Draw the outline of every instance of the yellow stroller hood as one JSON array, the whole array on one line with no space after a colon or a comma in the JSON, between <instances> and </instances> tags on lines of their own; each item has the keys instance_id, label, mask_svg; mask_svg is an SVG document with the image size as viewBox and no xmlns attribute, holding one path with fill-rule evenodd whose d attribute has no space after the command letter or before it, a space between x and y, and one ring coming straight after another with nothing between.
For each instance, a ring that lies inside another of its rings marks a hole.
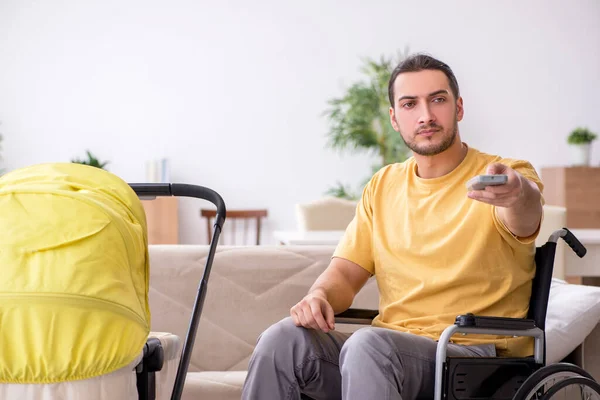
<instances>
[{"instance_id":1,"label":"yellow stroller hood","mask_svg":"<svg viewBox=\"0 0 600 400\"><path fill-rule=\"evenodd\" d=\"M81 164L62 163L37 165L10 172L0 178L0 355L0 383L47 383L89 378L112 372L134 361L141 353L149 333L150 319L148 299L149 267L145 213L137 196L127 183L107 171Z\"/></svg>"}]
</instances>

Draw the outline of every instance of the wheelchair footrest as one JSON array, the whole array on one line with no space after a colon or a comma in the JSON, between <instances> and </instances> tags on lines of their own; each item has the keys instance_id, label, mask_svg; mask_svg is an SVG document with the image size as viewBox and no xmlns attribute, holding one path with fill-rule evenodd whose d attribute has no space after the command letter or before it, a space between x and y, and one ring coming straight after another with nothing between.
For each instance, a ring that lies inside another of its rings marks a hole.
<instances>
[{"instance_id":1,"label":"wheelchair footrest","mask_svg":"<svg viewBox=\"0 0 600 400\"><path fill-rule=\"evenodd\" d=\"M487 357L448 357L444 365L443 386L443 393L447 393L446 400L511 400L518 389L531 374L541 367L533 358L509 358Z\"/></svg>"}]
</instances>

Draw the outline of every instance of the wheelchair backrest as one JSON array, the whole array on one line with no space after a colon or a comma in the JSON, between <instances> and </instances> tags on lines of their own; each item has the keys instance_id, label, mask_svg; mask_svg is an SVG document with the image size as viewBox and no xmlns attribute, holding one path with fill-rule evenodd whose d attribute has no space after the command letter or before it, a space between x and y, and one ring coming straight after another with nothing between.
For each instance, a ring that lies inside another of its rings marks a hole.
<instances>
[{"instance_id":1,"label":"wheelchair backrest","mask_svg":"<svg viewBox=\"0 0 600 400\"><path fill-rule=\"evenodd\" d=\"M537 327L544 330L550 290L552 278L556 248L557 244L549 241L543 245L536 248L535 258L536 270L534 279L532 285L532 290L529 307L528 318L534 320Z\"/></svg>"}]
</instances>

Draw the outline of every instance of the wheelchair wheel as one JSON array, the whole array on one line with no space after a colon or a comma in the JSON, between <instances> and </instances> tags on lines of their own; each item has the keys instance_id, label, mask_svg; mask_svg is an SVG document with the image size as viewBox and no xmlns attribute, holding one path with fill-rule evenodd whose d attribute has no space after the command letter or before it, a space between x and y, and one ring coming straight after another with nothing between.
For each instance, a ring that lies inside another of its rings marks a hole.
<instances>
[{"instance_id":1,"label":"wheelchair wheel","mask_svg":"<svg viewBox=\"0 0 600 400\"><path fill-rule=\"evenodd\" d=\"M540 399L545 400L556 399L574 399L579 398L583 400L595 400L600 399L600 385L593 380L583 377L571 377L561 381L549 388L549 389Z\"/></svg>"},{"instance_id":2,"label":"wheelchair wheel","mask_svg":"<svg viewBox=\"0 0 600 400\"><path fill-rule=\"evenodd\" d=\"M589 400L594 399L600 400L600 387L590 374L581 368L575 365L567 363L556 363L539 369L525 380L523 384L516 393L513 400L564 399L577 399L577 398ZM573 385L579 385L581 390L575 391Z\"/></svg>"}]
</instances>

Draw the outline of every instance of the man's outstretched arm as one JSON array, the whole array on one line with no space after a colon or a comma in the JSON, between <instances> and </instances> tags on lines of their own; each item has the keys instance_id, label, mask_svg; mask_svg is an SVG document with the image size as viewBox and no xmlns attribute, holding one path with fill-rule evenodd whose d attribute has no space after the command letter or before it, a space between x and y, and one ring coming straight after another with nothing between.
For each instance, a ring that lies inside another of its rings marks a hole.
<instances>
[{"instance_id":1,"label":"man's outstretched arm","mask_svg":"<svg viewBox=\"0 0 600 400\"><path fill-rule=\"evenodd\" d=\"M484 202L498 207L498 217L515 236L520 237L528 237L535 233L539 227L543 210L542 208L541 193L537 185L513 169L501 163L495 163L488 166L486 174L506 174L508 177L507 183L500 186L490 186L483 190L469 191L468 196L473 199Z\"/></svg>"}]
</instances>

